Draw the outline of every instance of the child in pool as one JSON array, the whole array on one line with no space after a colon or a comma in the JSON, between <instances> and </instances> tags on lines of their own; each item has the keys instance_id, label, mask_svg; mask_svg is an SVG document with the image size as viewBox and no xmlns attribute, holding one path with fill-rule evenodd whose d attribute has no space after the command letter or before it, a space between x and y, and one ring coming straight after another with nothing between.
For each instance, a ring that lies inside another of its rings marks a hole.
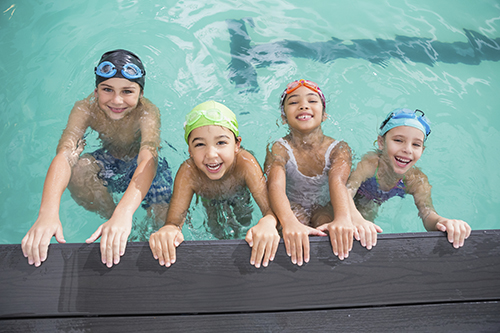
<instances>
[{"instance_id":1,"label":"child in pool","mask_svg":"<svg viewBox=\"0 0 500 333\"><path fill-rule=\"evenodd\" d=\"M164 226L150 236L150 245L154 258L159 260L159 264L168 267L176 261L176 247L183 241L182 226L194 194L202 197L202 201L208 213L212 210L212 205L224 202L226 208L232 207L238 221L243 224L250 223L245 214L239 214L238 211L246 211L240 207L247 204L248 190L252 194L263 215L257 224L248 231L245 239L252 248L250 263L258 268L261 263L265 267L273 260L279 243L279 235L277 229L277 221L269 206L265 177L259 164L252 154L240 147L241 140L235 115L228 107L214 101L207 101L197 106L186 115L185 130L185 139L189 147L190 158L181 165L175 178L172 198ZM209 218L209 229L214 235L218 235L219 227ZM237 225L232 225L233 229L237 229Z\"/></svg>"},{"instance_id":2,"label":"child in pool","mask_svg":"<svg viewBox=\"0 0 500 333\"><path fill-rule=\"evenodd\" d=\"M104 54L95 69L96 79L96 87L93 93L83 100L76 102L69 117L67 126L62 135L57 148L57 153L49 168L45 182L39 214L37 219L22 241L22 250L29 263L38 266L47 258L47 252L50 240L54 234L58 243L65 243L59 213L60 199L67 186L75 201L88 210L96 212L107 219L85 242L92 243L100 237L101 261L109 267L119 263L120 257L124 254L128 237L131 231L133 214L142 202L144 207L161 219L165 216L171 194L171 177L166 160L162 159L158 160L158 151L160 143L160 116L158 108L143 96L146 72L141 61L135 54L125 50L114 50ZM88 127L98 133L103 147L91 153L80 156L83 150L85 133ZM111 192L124 193L118 204L114 202Z\"/></svg>"},{"instance_id":3,"label":"child in pool","mask_svg":"<svg viewBox=\"0 0 500 333\"><path fill-rule=\"evenodd\" d=\"M426 230L447 232L449 241L456 248L463 246L465 240L470 234L472 228L464 221L444 218L437 214L432 204L431 193L431 187L425 174L415 166L424 151L424 144L431 131L429 123L421 110L414 111L401 108L390 112L381 125L377 142L379 148L377 152L368 152L361 160L351 175L348 182L348 188L359 212L353 212L353 222L357 228L362 245L376 244L377 230L373 226L370 228L358 227L359 223L366 225L364 219L373 221L381 204L390 198L396 196L404 197L407 193L412 195Z\"/></svg>"},{"instance_id":4,"label":"child in pool","mask_svg":"<svg viewBox=\"0 0 500 333\"><path fill-rule=\"evenodd\" d=\"M282 95L280 104L282 121L289 125L289 134L275 142L266 157L265 168L268 175L268 186L271 206L282 226L282 234L287 252L294 264L302 265L303 261L308 263L310 256L308 235L326 236L325 231L329 233L333 251L341 260L347 258L352 246L355 229L351 221L349 199L346 184L351 169L351 155L349 146L323 134L321 124L326 118L325 108L326 104L324 95L316 83L306 80L298 80L288 84Z\"/></svg>"}]
</instances>

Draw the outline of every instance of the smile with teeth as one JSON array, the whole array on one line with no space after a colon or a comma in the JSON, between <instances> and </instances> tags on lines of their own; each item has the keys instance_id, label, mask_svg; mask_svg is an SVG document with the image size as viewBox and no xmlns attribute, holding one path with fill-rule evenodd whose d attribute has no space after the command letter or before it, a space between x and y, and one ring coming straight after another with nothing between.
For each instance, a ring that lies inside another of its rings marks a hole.
<instances>
[{"instance_id":1,"label":"smile with teeth","mask_svg":"<svg viewBox=\"0 0 500 333\"><path fill-rule=\"evenodd\" d=\"M296 117L299 120L307 120L312 118L312 115L308 114L302 114Z\"/></svg>"},{"instance_id":2,"label":"smile with teeth","mask_svg":"<svg viewBox=\"0 0 500 333\"><path fill-rule=\"evenodd\" d=\"M206 164L206 166L209 172L213 173L217 173L221 168L222 167L222 163L217 163L219 164Z\"/></svg>"},{"instance_id":3,"label":"smile with teeth","mask_svg":"<svg viewBox=\"0 0 500 333\"><path fill-rule=\"evenodd\" d=\"M398 166L403 167L407 166L411 161L411 159L408 159L400 157L395 157L396 162Z\"/></svg>"}]
</instances>

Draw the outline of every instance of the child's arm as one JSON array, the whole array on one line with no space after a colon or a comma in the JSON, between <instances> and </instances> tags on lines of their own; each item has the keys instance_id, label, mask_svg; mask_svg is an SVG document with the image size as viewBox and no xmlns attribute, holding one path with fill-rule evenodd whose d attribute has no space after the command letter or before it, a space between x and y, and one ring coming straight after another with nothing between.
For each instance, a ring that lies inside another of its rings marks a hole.
<instances>
[{"instance_id":1,"label":"child's arm","mask_svg":"<svg viewBox=\"0 0 500 333\"><path fill-rule=\"evenodd\" d=\"M103 263L110 267L114 264L118 264L120 260L120 256L124 255L129 235L131 231L133 215L140 205L147 193L156 174L160 129L160 117L158 108L146 99L141 97L142 107L135 108L135 112L141 112L140 118L141 145L137 160L137 167L127 188L109 220L98 228L85 242L90 243L101 237L100 247L101 251L101 259Z\"/></svg>"},{"instance_id":2,"label":"child's arm","mask_svg":"<svg viewBox=\"0 0 500 333\"><path fill-rule=\"evenodd\" d=\"M280 237L277 230L277 220L270 207L266 180L260 166L254 156L242 149L238 155L238 170L235 172L242 173L245 177L245 182L253 196L263 215L259 222L247 232L245 239L252 249L250 263L259 269L261 262L264 267L268 267L269 261L273 261L279 244Z\"/></svg>"},{"instance_id":3,"label":"child's arm","mask_svg":"<svg viewBox=\"0 0 500 333\"><path fill-rule=\"evenodd\" d=\"M419 211L419 215L422 219L424 226L427 231L438 231L447 232L448 236L448 240L456 249L464 245L464 241L468 238L471 232L470 226L465 221L445 218L437 214L433 206L431 196L431 190L432 186L429 184L427 176L418 168L414 168L412 173L408 175L406 182L408 192L414 196L415 203Z\"/></svg>"},{"instance_id":4,"label":"child's arm","mask_svg":"<svg viewBox=\"0 0 500 333\"><path fill-rule=\"evenodd\" d=\"M308 262L310 258L309 235L326 236L324 232L312 228L301 223L296 217L292 210L286 194L286 171L285 167L287 159L287 153L284 147L279 143L275 143L270 151L266 156L265 169L268 175L268 188L271 207L281 223L284 242L287 253L291 258L292 263L302 266L303 262Z\"/></svg>"},{"instance_id":5,"label":"child's arm","mask_svg":"<svg viewBox=\"0 0 500 333\"><path fill-rule=\"evenodd\" d=\"M83 151L84 145L81 140L87 127L88 105L85 101L80 101L75 104L68 119L68 123L62 135L58 146L57 153L50 165L44 184L41 203L39 213L37 219L25 236L21 243L22 249L24 256L28 258L28 263L37 267L47 258L47 253L51 238L55 235L56 239L59 243L65 243L62 225L59 217L60 199L69 182L71 177L72 167L76 162L81 152Z\"/></svg>"},{"instance_id":6,"label":"child's arm","mask_svg":"<svg viewBox=\"0 0 500 333\"><path fill-rule=\"evenodd\" d=\"M176 175L174 183L174 188L167 215L166 221L164 226L150 236L149 242L152 253L155 259L159 260L159 264L168 267L176 261L176 247L183 242L184 238L182 232L182 228L186 214L191 202L192 197L194 193L193 185L195 181L192 171L195 166L186 161L180 167Z\"/></svg>"},{"instance_id":7,"label":"child's arm","mask_svg":"<svg viewBox=\"0 0 500 333\"><path fill-rule=\"evenodd\" d=\"M346 186L347 180L349 176L351 167L351 155L349 146L345 142L341 142L333 149L331 157L332 162L329 174L329 180L330 196L334 214L334 220L317 228L319 231L328 231L332 247L334 254L338 256L340 260L348 257L349 252L352 248L353 238L355 228L351 221L349 199L349 195Z\"/></svg>"},{"instance_id":8,"label":"child's arm","mask_svg":"<svg viewBox=\"0 0 500 333\"><path fill-rule=\"evenodd\" d=\"M100 247L101 253L101 259L103 263L110 267L114 264L118 264L120 260L120 256L124 255L128 237L131 231L133 215L146 195L155 176L156 170L156 161L149 149L142 149L139 153L137 163L138 165L127 188L109 220L100 226L86 241L86 243L91 243L101 237Z\"/></svg>"},{"instance_id":9,"label":"child's arm","mask_svg":"<svg viewBox=\"0 0 500 333\"><path fill-rule=\"evenodd\" d=\"M366 180L374 175L378 164L378 154L370 152L365 155L357 165L355 170L350 175L347 183L347 187L350 199L349 198L350 211L353 224L356 228L354 236L355 236L356 240L360 241L361 245L369 250L377 244L377 234L383 231L379 226L365 219L356 207L352 198L354 197L360 185Z\"/></svg>"}]
</instances>

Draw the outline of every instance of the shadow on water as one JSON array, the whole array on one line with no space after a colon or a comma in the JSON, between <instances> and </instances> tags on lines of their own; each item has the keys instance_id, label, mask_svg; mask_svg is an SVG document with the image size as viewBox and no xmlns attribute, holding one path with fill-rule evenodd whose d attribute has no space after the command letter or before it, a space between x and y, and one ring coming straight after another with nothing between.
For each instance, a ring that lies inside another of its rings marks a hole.
<instances>
[{"instance_id":1,"label":"shadow on water","mask_svg":"<svg viewBox=\"0 0 500 333\"><path fill-rule=\"evenodd\" d=\"M230 46L231 60L229 66L229 80L238 87L250 92L259 91L256 68L261 68L273 65L286 63L289 58L305 58L324 63L332 62L337 59L348 58L363 59L386 68L391 57L406 62L422 63L432 67L437 62L456 64L478 65L483 61L500 61L500 38L492 39L472 30L463 29L468 42L457 42L447 43L427 38L416 37L398 36L393 40L377 39L361 39L345 41L334 37L325 42L309 42L289 40L285 40L252 46L250 37L247 32L246 23L253 25L252 18L237 20L226 20L230 36Z\"/></svg>"}]
</instances>

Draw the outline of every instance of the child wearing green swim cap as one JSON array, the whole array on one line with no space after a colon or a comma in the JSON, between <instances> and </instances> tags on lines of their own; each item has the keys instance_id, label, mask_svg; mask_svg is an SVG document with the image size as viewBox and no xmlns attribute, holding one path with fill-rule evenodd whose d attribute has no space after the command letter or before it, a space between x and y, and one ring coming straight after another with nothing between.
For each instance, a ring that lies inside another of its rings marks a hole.
<instances>
[{"instance_id":1,"label":"child wearing green swim cap","mask_svg":"<svg viewBox=\"0 0 500 333\"><path fill-rule=\"evenodd\" d=\"M449 241L456 248L463 246L471 231L470 226L464 221L445 218L437 214L433 206L431 196L431 187L426 176L415 164L420 158L424 150L424 143L431 132L430 124L422 111L400 108L389 113L379 128L379 135L377 140L378 148L377 152L370 152L363 156L356 168L351 174L348 181L348 188L357 208L352 210L352 218L360 237L361 244L369 249L376 244L377 233L382 231L378 226L369 224L365 219L373 221L377 215L379 206L387 200L395 196L404 197L407 193L412 195L426 230L447 232Z\"/></svg>"},{"instance_id":2,"label":"child wearing green swim cap","mask_svg":"<svg viewBox=\"0 0 500 333\"><path fill-rule=\"evenodd\" d=\"M37 219L22 241L22 250L30 265L40 266L47 257L48 246L53 235L59 243L65 243L59 213L60 200L64 191L67 187L75 201L89 211L96 212L107 220L85 242L90 243L101 237L101 261L109 267L118 263L126 248L128 236L131 232L133 214L141 205L159 220L164 220L171 194L171 185L172 181L169 168L166 160L157 156L160 145L160 114L158 108L143 96L146 72L142 63L138 56L129 51L120 49L107 52L103 55L95 68L96 84L94 91L86 99L76 102L69 116L68 122L59 142L56 155L49 168L44 186L39 214ZM86 131L90 129L98 133L102 146L93 152L82 154L85 144ZM112 193L124 193L118 203L114 201Z\"/></svg>"},{"instance_id":3,"label":"child wearing green swim cap","mask_svg":"<svg viewBox=\"0 0 500 333\"><path fill-rule=\"evenodd\" d=\"M236 117L231 110L222 104L212 101L207 101L197 106L186 115L185 130L185 139L189 147L190 158L183 162L176 174L172 198L164 226L151 235L149 242L154 258L159 260L159 264L168 267L176 261L176 248L183 240L182 227L194 193L200 196L208 217L207 225L210 232L217 238L239 238L241 229L251 224L250 192L264 216L247 233L245 239L252 248L250 263L258 268L261 264L265 267L273 260L279 243L276 218L270 208L265 178L259 164L253 155L242 148ZM231 218L231 211L236 217L236 221ZM222 219L217 219L217 215L222 215Z\"/></svg>"}]
</instances>

